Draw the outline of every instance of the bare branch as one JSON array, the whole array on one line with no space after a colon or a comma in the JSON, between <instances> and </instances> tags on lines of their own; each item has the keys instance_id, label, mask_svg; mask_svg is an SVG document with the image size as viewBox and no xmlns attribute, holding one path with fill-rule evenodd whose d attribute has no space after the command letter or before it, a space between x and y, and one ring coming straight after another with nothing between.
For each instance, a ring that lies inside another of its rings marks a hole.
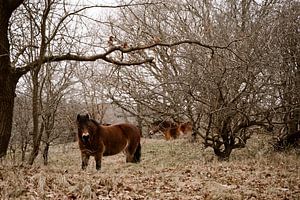
<instances>
[{"instance_id":1,"label":"bare branch","mask_svg":"<svg viewBox=\"0 0 300 200\"><path fill-rule=\"evenodd\" d=\"M14 60L12 62L12 66L15 67L15 65L17 62L20 56L25 52L27 48L36 48L36 49L39 47L32 45L27 45L25 46L21 49L20 50L16 55Z\"/></svg>"},{"instance_id":2,"label":"bare branch","mask_svg":"<svg viewBox=\"0 0 300 200\"><path fill-rule=\"evenodd\" d=\"M153 48L158 46L171 47L180 45L185 44L193 44L201 46L201 47L210 49L213 53L215 48L216 49L228 49L228 46L222 46L210 45L204 44L199 41L195 40L183 40L178 42L170 43L166 43L160 42L144 45L139 45L134 47L130 47L114 46L108 49L105 53L88 56L82 56L73 54L69 54L52 56L46 56L42 59L42 63L46 63L64 61L68 60L71 61L95 61L100 59L110 63L122 66L136 65L140 65L146 63L153 62L154 58L147 58L143 60L133 61L119 61L114 59L110 57L108 57L108 55L114 52L119 51L123 53L129 53ZM38 63L39 62L35 61L28 64L24 67L20 68L17 69L17 73L21 76L21 75L26 73L31 69L37 66Z\"/></svg>"}]
</instances>

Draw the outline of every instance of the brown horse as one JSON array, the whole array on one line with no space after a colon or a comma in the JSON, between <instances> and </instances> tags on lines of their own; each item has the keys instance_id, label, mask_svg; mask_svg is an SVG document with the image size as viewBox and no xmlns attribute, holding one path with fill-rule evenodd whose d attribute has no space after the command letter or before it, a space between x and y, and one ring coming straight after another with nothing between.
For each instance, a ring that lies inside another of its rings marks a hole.
<instances>
[{"instance_id":1,"label":"brown horse","mask_svg":"<svg viewBox=\"0 0 300 200\"><path fill-rule=\"evenodd\" d=\"M78 137L79 147L81 151L82 161L82 169L84 170L88 165L89 157L94 155L96 163L96 168L98 171L101 167L101 161L103 156L108 156L117 154L123 151L126 153L126 162L131 162L135 163L140 162L141 152L141 144L140 146L141 133L139 129L134 125L125 123L107 126L100 125L99 123L94 120L89 118L89 115L81 115L77 114Z\"/></svg>"},{"instance_id":2,"label":"brown horse","mask_svg":"<svg viewBox=\"0 0 300 200\"><path fill-rule=\"evenodd\" d=\"M192 134L192 124L189 122L180 123L182 122L175 123L170 121L166 121L160 120L152 123L151 126L152 127L149 133L151 135L152 135L160 131L164 134L166 140L175 139L176 139L181 136L193 135Z\"/></svg>"},{"instance_id":3,"label":"brown horse","mask_svg":"<svg viewBox=\"0 0 300 200\"><path fill-rule=\"evenodd\" d=\"M177 130L178 130L179 134L179 135L187 137L192 136L193 132L193 127L191 122L182 122L184 123L179 123Z\"/></svg>"}]
</instances>

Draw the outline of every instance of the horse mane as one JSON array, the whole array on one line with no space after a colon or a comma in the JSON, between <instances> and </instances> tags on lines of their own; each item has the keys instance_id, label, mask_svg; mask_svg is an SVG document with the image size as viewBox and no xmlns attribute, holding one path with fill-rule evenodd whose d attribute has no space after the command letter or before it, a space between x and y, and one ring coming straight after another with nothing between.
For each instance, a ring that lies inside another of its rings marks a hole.
<instances>
[{"instance_id":1,"label":"horse mane","mask_svg":"<svg viewBox=\"0 0 300 200\"><path fill-rule=\"evenodd\" d=\"M90 120L89 118L87 122L90 121L95 127L95 129L93 129L93 135L98 135L98 132L100 127L100 123L95 120L90 118Z\"/></svg>"},{"instance_id":2,"label":"horse mane","mask_svg":"<svg viewBox=\"0 0 300 200\"><path fill-rule=\"evenodd\" d=\"M94 123L96 126L100 126L100 123L93 119L90 119L90 121Z\"/></svg>"}]
</instances>

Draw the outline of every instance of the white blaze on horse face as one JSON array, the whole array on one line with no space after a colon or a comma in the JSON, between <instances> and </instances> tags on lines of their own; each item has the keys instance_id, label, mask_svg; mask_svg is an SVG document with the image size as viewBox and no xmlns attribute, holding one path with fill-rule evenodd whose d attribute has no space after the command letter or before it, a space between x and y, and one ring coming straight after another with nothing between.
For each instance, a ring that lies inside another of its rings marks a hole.
<instances>
[{"instance_id":1,"label":"white blaze on horse face","mask_svg":"<svg viewBox=\"0 0 300 200\"><path fill-rule=\"evenodd\" d=\"M183 136L184 134L184 133L180 128L179 132L179 136Z\"/></svg>"},{"instance_id":2,"label":"white blaze on horse face","mask_svg":"<svg viewBox=\"0 0 300 200\"><path fill-rule=\"evenodd\" d=\"M89 136L89 132L86 130L85 129L82 133L82 137Z\"/></svg>"}]
</instances>

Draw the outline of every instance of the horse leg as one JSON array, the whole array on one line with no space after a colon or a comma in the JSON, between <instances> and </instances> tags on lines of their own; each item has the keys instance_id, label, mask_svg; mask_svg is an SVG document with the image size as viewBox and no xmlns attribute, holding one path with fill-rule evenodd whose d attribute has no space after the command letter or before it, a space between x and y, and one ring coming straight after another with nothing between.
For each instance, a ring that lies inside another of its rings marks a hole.
<instances>
[{"instance_id":1,"label":"horse leg","mask_svg":"<svg viewBox=\"0 0 300 200\"><path fill-rule=\"evenodd\" d=\"M140 163L141 155L141 145L139 142L138 144L134 154L134 162L138 163L139 161Z\"/></svg>"},{"instance_id":2,"label":"horse leg","mask_svg":"<svg viewBox=\"0 0 300 200\"><path fill-rule=\"evenodd\" d=\"M84 153L82 153L82 170L85 170L87 168L89 159L90 156Z\"/></svg>"},{"instance_id":3,"label":"horse leg","mask_svg":"<svg viewBox=\"0 0 300 200\"><path fill-rule=\"evenodd\" d=\"M134 158L134 153L131 152L135 152L131 150L130 145L128 145L128 148L127 146L125 153L126 151L126 162L133 162Z\"/></svg>"},{"instance_id":4,"label":"horse leg","mask_svg":"<svg viewBox=\"0 0 300 200\"><path fill-rule=\"evenodd\" d=\"M126 162L134 162L134 158L133 160L134 157L133 154L131 154L128 152L126 152Z\"/></svg>"},{"instance_id":5,"label":"horse leg","mask_svg":"<svg viewBox=\"0 0 300 200\"><path fill-rule=\"evenodd\" d=\"M169 133L170 131L170 138L177 139L178 133L176 128L171 128L173 129L170 129Z\"/></svg>"},{"instance_id":6,"label":"horse leg","mask_svg":"<svg viewBox=\"0 0 300 200\"><path fill-rule=\"evenodd\" d=\"M165 138L166 140L170 140L171 137L170 132L168 129L165 133L164 131Z\"/></svg>"},{"instance_id":7,"label":"horse leg","mask_svg":"<svg viewBox=\"0 0 300 200\"><path fill-rule=\"evenodd\" d=\"M136 162L134 158L134 155L137 148L137 145L135 145L131 143L130 142L127 146L125 153L126 151L126 162L132 162L132 163Z\"/></svg>"},{"instance_id":8,"label":"horse leg","mask_svg":"<svg viewBox=\"0 0 300 200\"><path fill-rule=\"evenodd\" d=\"M100 170L101 168L102 153L98 153L100 154L96 154L95 157L96 166L96 170Z\"/></svg>"}]
</instances>

